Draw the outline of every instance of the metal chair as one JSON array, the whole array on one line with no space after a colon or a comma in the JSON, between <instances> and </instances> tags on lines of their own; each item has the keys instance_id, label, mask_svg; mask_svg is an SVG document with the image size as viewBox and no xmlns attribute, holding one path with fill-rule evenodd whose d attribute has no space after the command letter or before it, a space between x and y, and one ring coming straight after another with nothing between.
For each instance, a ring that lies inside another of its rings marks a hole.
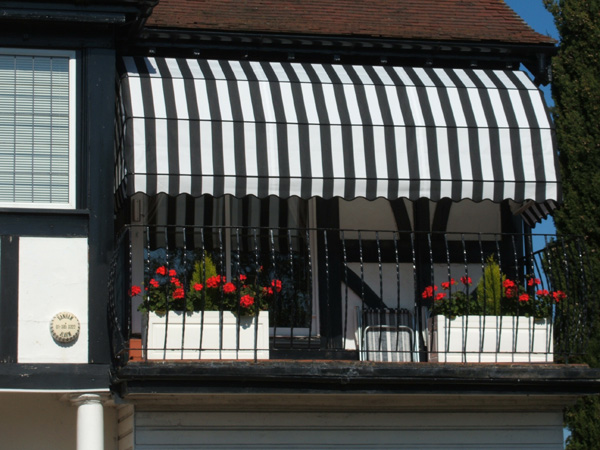
<instances>
[{"instance_id":1,"label":"metal chair","mask_svg":"<svg viewBox=\"0 0 600 450\"><path fill-rule=\"evenodd\" d=\"M415 347L415 337L413 316L407 309L362 309L357 306L359 356L361 361L378 361L395 362L418 361L418 354Z\"/></svg>"}]
</instances>

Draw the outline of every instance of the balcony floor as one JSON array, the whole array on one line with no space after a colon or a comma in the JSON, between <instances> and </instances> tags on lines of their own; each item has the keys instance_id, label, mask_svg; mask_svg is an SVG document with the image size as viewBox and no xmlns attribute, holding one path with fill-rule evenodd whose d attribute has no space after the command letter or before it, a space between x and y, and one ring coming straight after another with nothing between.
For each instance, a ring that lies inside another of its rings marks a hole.
<instances>
[{"instance_id":1,"label":"balcony floor","mask_svg":"<svg viewBox=\"0 0 600 450\"><path fill-rule=\"evenodd\" d=\"M600 369L593 369L585 365L553 364L460 364L425 363L387 363L334 360L267 360L261 361L205 360L191 361L131 362L114 370L114 383L119 386L122 396L148 393L161 394L211 394L218 393L243 394L323 394L327 393L398 394L462 394L479 395L507 394L523 395L579 395L600 392Z\"/></svg>"}]
</instances>

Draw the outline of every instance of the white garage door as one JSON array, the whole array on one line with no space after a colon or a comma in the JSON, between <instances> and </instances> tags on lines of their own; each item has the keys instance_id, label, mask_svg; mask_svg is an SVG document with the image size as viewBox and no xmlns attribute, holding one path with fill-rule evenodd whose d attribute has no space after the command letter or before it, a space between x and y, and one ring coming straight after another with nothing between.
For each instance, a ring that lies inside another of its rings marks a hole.
<instances>
[{"instance_id":1,"label":"white garage door","mask_svg":"<svg viewBox=\"0 0 600 450\"><path fill-rule=\"evenodd\" d=\"M135 414L135 450L182 449L513 449L562 449L562 418L560 413L321 413L255 413L139 412Z\"/></svg>"}]
</instances>

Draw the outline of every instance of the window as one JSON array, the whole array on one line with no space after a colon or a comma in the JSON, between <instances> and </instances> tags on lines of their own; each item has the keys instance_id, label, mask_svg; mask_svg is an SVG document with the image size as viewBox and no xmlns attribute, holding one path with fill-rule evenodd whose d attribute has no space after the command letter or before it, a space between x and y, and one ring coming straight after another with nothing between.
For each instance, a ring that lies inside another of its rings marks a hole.
<instances>
[{"instance_id":1,"label":"window","mask_svg":"<svg viewBox=\"0 0 600 450\"><path fill-rule=\"evenodd\" d=\"M18 49L2 49L0 53L0 206L47 208L75 208L75 53L70 51L37 51Z\"/></svg>"}]
</instances>

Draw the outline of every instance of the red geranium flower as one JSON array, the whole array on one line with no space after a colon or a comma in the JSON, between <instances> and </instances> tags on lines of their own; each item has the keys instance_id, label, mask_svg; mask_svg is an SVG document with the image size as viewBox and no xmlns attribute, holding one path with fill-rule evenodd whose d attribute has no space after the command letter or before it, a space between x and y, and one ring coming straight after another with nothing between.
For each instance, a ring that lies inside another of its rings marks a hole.
<instances>
[{"instance_id":1,"label":"red geranium flower","mask_svg":"<svg viewBox=\"0 0 600 450\"><path fill-rule=\"evenodd\" d=\"M219 278L216 278L219 276L215 276L211 277L206 280L206 284L207 288L217 288L219 285Z\"/></svg>"},{"instance_id":2,"label":"red geranium flower","mask_svg":"<svg viewBox=\"0 0 600 450\"><path fill-rule=\"evenodd\" d=\"M133 285L129 290L129 296L132 297L133 297L140 294L141 293L141 289L139 286Z\"/></svg>"},{"instance_id":3,"label":"red geranium flower","mask_svg":"<svg viewBox=\"0 0 600 450\"><path fill-rule=\"evenodd\" d=\"M167 272L165 266L161 266L156 269L156 274L165 276Z\"/></svg>"},{"instance_id":4,"label":"red geranium flower","mask_svg":"<svg viewBox=\"0 0 600 450\"><path fill-rule=\"evenodd\" d=\"M282 284L281 280L276 279L271 282L271 286L274 288L277 293L281 292L282 288Z\"/></svg>"},{"instance_id":5,"label":"red geranium flower","mask_svg":"<svg viewBox=\"0 0 600 450\"><path fill-rule=\"evenodd\" d=\"M529 295L525 293L524 293L519 296L519 301L521 302L525 302L529 301Z\"/></svg>"},{"instance_id":6,"label":"red geranium flower","mask_svg":"<svg viewBox=\"0 0 600 450\"><path fill-rule=\"evenodd\" d=\"M566 299L567 295L562 291L558 290L552 293L554 299L558 304L558 302L563 300Z\"/></svg>"},{"instance_id":7,"label":"red geranium flower","mask_svg":"<svg viewBox=\"0 0 600 450\"><path fill-rule=\"evenodd\" d=\"M435 296L435 300L438 301L444 299L446 297L446 293L437 293Z\"/></svg>"},{"instance_id":8,"label":"red geranium flower","mask_svg":"<svg viewBox=\"0 0 600 450\"><path fill-rule=\"evenodd\" d=\"M195 291L201 291L203 289L203 285L200 283L195 283L193 287Z\"/></svg>"},{"instance_id":9,"label":"red geranium flower","mask_svg":"<svg viewBox=\"0 0 600 450\"><path fill-rule=\"evenodd\" d=\"M254 297L253 297L248 294L246 294L240 298L240 306L244 308L250 308L254 303Z\"/></svg>"},{"instance_id":10,"label":"red geranium flower","mask_svg":"<svg viewBox=\"0 0 600 450\"><path fill-rule=\"evenodd\" d=\"M538 290L536 291L536 295L541 296L547 296L549 295L549 291L545 289L543 290Z\"/></svg>"},{"instance_id":11,"label":"red geranium flower","mask_svg":"<svg viewBox=\"0 0 600 450\"><path fill-rule=\"evenodd\" d=\"M184 298L185 294L184 289L180 287L180 288L175 289L175 290L172 295L173 297L173 299L180 299Z\"/></svg>"},{"instance_id":12,"label":"red geranium flower","mask_svg":"<svg viewBox=\"0 0 600 450\"><path fill-rule=\"evenodd\" d=\"M462 276L460 280L462 284L467 285L471 285L472 283L472 281L471 277L466 276Z\"/></svg>"},{"instance_id":13,"label":"red geranium flower","mask_svg":"<svg viewBox=\"0 0 600 450\"><path fill-rule=\"evenodd\" d=\"M181 287L181 283L179 279L175 277L171 277L171 278L170 282L178 287Z\"/></svg>"},{"instance_id":14,"label":"red geranium flower","mask_svg":"<svg viewBox=\"0 0 600 450\"><path fill-rule=\"evenodd\" d=\"M456 284L456 281L452 278L451 277L450 281L444 282L441 283L442 288L445 290L447 290L452 286Z\"/></svg>"},{"instance_id":15,"label":"red geranium flower","mask_svg":"<svg viewBox=\"0 0 600 450\"><path fill-rule=\"evenodd\" d=\"M515 287L515 283L511 280L510 279L506 279L505 281L504 279L503 286L506 288L511 288Z\"/></svg>"},{"instance_id":16,"label":"red geranium flower","mask_svg":"<svg viewBox=\"0 0 600 450\"><path fill-rule=\"evenodd\" d=\"M505 293L506 297L514 297L518 292L518 291L515 284L512 280L508 279L504 280L503 285L505 289Z\"/></svg>"},{"instance_id":17,"label":"red geranium flower","mask_svg":"<svg viewBox=\"0 0 600 450\"><path fill-rule=\"evenodd\" d=\"M430 286L426 287L422 294L422 298L426 299L434 296L434 291L436 291L438 290L437 286Z\"/></svg>"},{"instance_id":18,"label":"red geranium flower","mask_svg":"<svg viewBox=\"0 0 600 450\"><path fill-rule=\"evenodd\" d=\"M228 283L226 283L223 287L223 292L227 294L229 294L235 292L236 289L234 284L230 282Z\"/></svg>"},{"instance_id":19,"label":"red geranium flower","mask_svg":"<svg viewBox=\"0 0 600 450\"><path fill-rule=\"evenodd\" d=\"M541 280L536 278L533 278L528 280L528 286L532 286L541 284Z\"/></svg>"},{"instance_id":20,"label":"red geranium flower","mask_svg":"<svg viewBox=\"0 0 600 450\"><path fill-rule=\"evenodd\" d=\"M177 276L177 272L173 269L169 270L169 276L171 277L175 277Z\"/></svg>"},{"instance_id":21,"label":"red geranium flower","mask_svg":"<svg viewBox=\"0 0 600 450\"><path fill-rule=\"evenodd\" d=\"M240 274L239 276L239 280L241 281L245 281L247 278L247 276L243 274Z\"/></svg>"},{"instance_id":22,"label":"red geranium flower","mask_svg":"<svg viewBox=\"0 0 600 450\"><path fill-rule=\"evenodd\" d=\"M159 282L153 278L151 279L150 279L149 283L152 287L157 288L159 287Z\"/></svg>"},{"instance_id":23,"label":"red geranium flower","mask_svg":"<svg viewBox=\"0 0 600 450\"><path fill-rule=\"evenodd\" d=\"M262 290L263 294L268 295L273 295L274 293L273 289L270 287L263 287Z\"/></svg>"}]
</instances>

